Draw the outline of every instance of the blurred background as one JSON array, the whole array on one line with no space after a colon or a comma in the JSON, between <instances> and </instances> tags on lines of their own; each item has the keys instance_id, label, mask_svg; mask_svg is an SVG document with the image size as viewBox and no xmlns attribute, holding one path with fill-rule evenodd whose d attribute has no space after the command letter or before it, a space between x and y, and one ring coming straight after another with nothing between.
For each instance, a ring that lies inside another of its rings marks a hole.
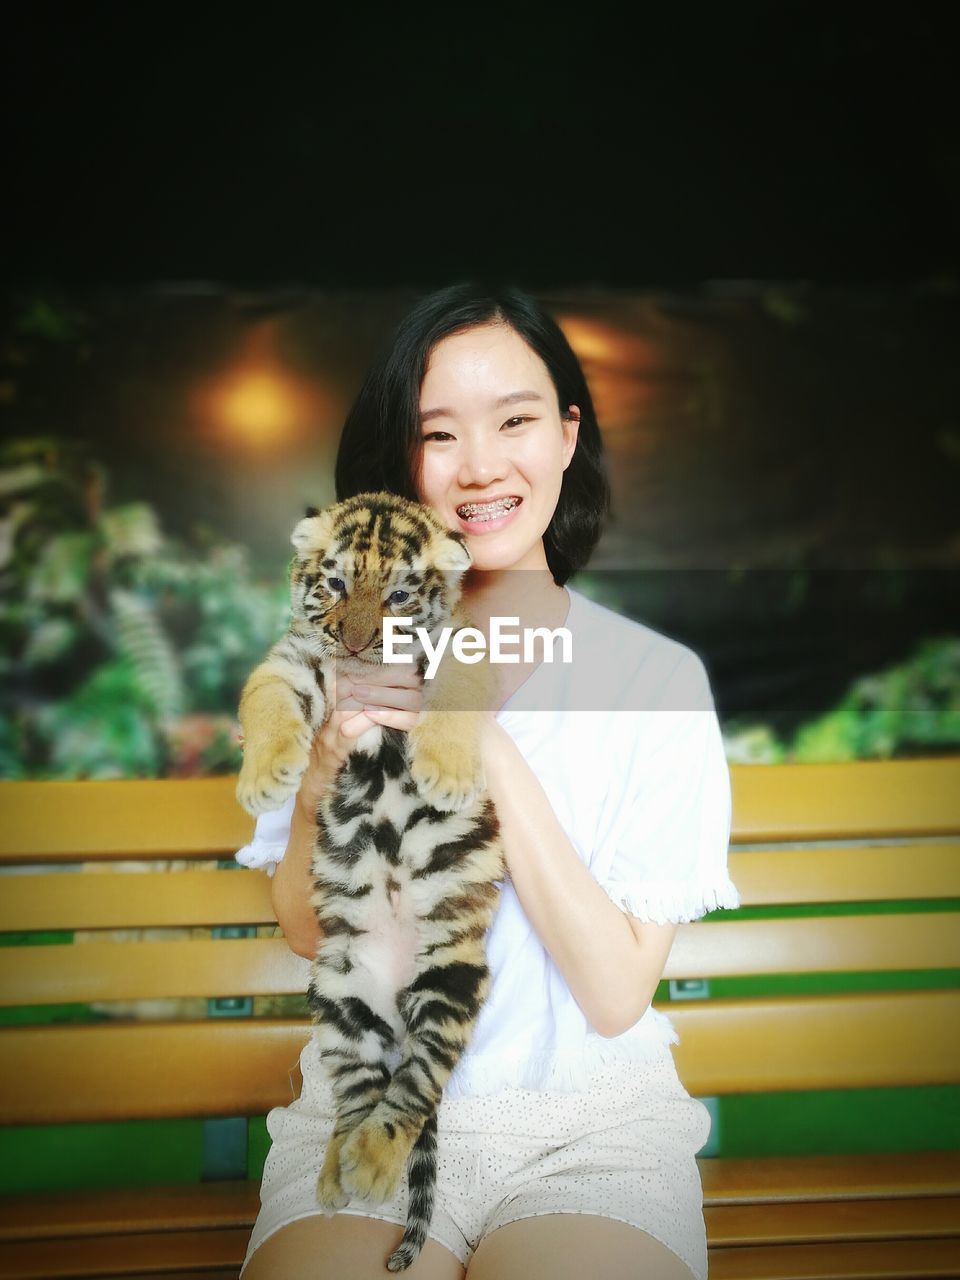
<instances>
[{"instance_id":1,"label":"blurred background","mask_svg":"<svg viewBox=\"0 0 960 1280\"><path fill-rule=\"evenodd\" d=\"M687 289L539 289L582 360L595 398L614 490L613 519L589 566L572 581L585 593L693 646L708 664L730 760L761 762L914 756L960 748L960 593L958 365L953 338L958 292L944 285L824 287L809 283L727 282ZM179 284L66 293L22 290L7 313L0 378L7 438L0 454L0 572L3 576L4 698L0 721L0 768L6 777L191 776L237 766L235 712L241 683L286 624L289 532L307 505L333 502L333 463L343 418L376 347L417 294L414 289L249 291Z\"/></svg>"},{"instance_id":2,"label":"blurred background","mask_svg":"<svg viewBox=\"0 0 960 1280\"><path fill-rule=\"evenodd\" d=\"M305 505L333 500L332 467L341 424L368 361L410 302L428 289L472 276L524 286L552 307L587 369L609 454L616 512L590 567L572 585L698 649L709 668L730 760L758 763L939 753L960 746L958 260L960 157L952 103L947 15L928 4L888 17L867 6L745 3L706 11L643 6L627 39L621 12L601 6L564 24L534 11L487 12L461 24L439 7L364 16L329 7L245 17L218 8L30 5L15 14L3 54L8 133L7 266L0 334L1 777L185 776L236 768L234 712L242 677L284 626L289 531Z\"/></svg>"},{"instance_id":3,"label":"blurred background","mask_svg":"<svg viewBox=\"0 0 960 1280\"><path fill-rule=\"evenodd\" d=\"M564 18L532 8L281 6L55 4L41 0L7 15L0 88L5 100L4 282L0 326L0 778L194 777L237 767L234 712L242 679L285 625L289 532L305 505L330 501L337 437L368 361L408 305L426 290L473 276L530 289L553 310L587 369L609 455L615 515L590 566L572 585L697 649L711 675L729 760L754 764L937 755L960 749L960 361L960 163L950 7L919 2L887 13L865 3L589 6ZM876 1149L949 1143L955 1088L864 1091L723 1098L707 1154ZM9 1186L102 1185L198 1177L212 1148L200 1121L6 1131ZM135 1016L130 1010L50 1006L3 1017L58 1020ZM259 1117L239 1163L256 1178L269 1140ZM66 939L5 934L3 944Z\"/></svg>"}]
</instances>

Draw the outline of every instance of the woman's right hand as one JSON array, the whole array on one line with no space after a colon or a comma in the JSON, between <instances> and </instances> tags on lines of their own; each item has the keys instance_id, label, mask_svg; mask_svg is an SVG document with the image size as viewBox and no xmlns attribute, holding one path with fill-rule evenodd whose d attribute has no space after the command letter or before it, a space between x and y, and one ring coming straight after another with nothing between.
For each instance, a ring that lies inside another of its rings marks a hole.
<instances>
[{"instance_id":1,"label":"woman's right hand","mask_svg":"<svg viewBox=\"0 0 960 1280\"><path fill-rule=\"evenodd\" d=\"M314 738L309 763L298 792L298 803L311 823L315 822L318 803L352 750L358 737L380 722L364 710L365 706L382 707L390 712L390 725L408 731L416 724L423 705L423 677L413 668L390 666L372 666L362 682L368 691L358 694L354 686L360 684L359 680L334 672L329 688L334 707Z\"/></svg>"}]
</instances>

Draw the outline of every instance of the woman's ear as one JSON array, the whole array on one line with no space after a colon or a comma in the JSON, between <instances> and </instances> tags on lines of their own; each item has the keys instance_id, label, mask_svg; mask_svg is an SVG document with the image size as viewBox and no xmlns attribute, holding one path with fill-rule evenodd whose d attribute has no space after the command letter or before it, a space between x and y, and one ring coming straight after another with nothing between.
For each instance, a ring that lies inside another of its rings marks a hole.
<instances>
[{"instance_id":1,"label":"woman's ear","mask_svg":"<svg viewBox=\"0 0 960 1280\"><path fill-rule=\"evenodd\" d=\"M570 405L565 413L561 415L561 423L563 434L563 469L566 470L571 460L576 448L580 424L580 411L578 406Z\"/></svg>"}]
</instances>

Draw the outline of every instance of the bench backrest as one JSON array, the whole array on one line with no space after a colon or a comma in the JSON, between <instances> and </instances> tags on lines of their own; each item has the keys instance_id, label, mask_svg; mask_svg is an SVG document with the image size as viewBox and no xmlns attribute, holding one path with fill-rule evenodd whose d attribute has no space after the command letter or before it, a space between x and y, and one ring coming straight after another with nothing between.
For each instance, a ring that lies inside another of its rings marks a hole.
<instances>
[{"instance_id":1,"label":"bench backrest","mask_svg":"<svg viewBox=\"0 0 960 1280\"><path fill-rule=\"evenodd\" d=\"M253 823L235 805L233 780L0 783L0 929L10 940L44 944L0 947L0 1003L12 1009L69 1005L65 1020L0 1028L0 1124L177 1116L254 1115L297 1096L297 1057L310 1031L304 1009L282 1016L218 1016L257 1003L246 998L303 995L308 963L292 954L277 934L266 874L223 865L249 837ZM733 767L734 823L730 865L744 908L680 927L664 978L689 980L802 975L825 984L821 991L687 1000L662 1005L682 1036L674 1051L680 1076L693 1095L960 1082L960 991L944 970L960 969L960 757L885 763ZM830 975L878 975L867 990L831 991ZM903 990L904 975L920 975L920 989Z\"/></svg>"}]
</instances>

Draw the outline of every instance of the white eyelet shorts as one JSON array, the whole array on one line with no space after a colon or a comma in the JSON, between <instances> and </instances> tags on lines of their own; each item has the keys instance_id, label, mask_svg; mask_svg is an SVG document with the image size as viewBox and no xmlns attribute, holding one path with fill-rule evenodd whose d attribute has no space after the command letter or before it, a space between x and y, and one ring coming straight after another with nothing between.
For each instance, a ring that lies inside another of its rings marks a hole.
<instances>
[{"instance_id":1,"label":"white eyelet shorts","mask_svg":"<svg viewBox=\"0 0 960 1280\"><path fill-rule=\"evenodd\" d=\"M679 1079L669 1045L661 1045L650 1061L629 1061L597 1068L589 1091L566 1093L511 1088L491 1095L443 1098L438 1115L438 1175L436 1203L429 1235L455 1254L466 1268L482 1237L512 1221L545 1214L578 1213L604 1216L631 1224L655 1237L683 1260L696 1280L707 1280L707 1254L702 1185L695 1157L710 1136L711 1116L704 1103L690 1096ZM315 1202L316 1184L335 1114L332 1092L320 1072L308 1069L306 1049L302 1061L307 1068L300 1099L268 1113L267 1127L272 1143L264 1166L260 1209L248 1246L245 1263L264 1240L293 1221L322 1212ZM406 1225L408 1186L405 1172L393 1202L375 1207L355 1198L341 1212Z\"/></svg>"}]
</instances>

